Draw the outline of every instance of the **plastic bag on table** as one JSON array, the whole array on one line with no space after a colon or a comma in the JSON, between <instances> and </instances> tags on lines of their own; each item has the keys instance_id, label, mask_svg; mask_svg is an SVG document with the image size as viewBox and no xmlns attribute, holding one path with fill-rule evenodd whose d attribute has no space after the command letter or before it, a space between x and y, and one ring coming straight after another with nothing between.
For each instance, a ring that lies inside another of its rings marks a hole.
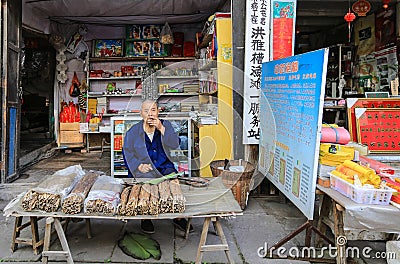
<instances>
[{"instance_id":1,"label":"plastic bag on table","mask_svg":"<svg viewBox=\"0 0 400 264\"><path fill-rule=\"evenodd\" d=\"M113 215L116 213L118 204L120 203L120 195L123 189L123 180L103 175L98 177L96 181L93 185L88 195L85 200L84 207L84 212L87 213L103 214L108 215Z\"/></svg>"},{"instance_id":2,"label":"plastic bag on table","mask_svg":"<svg viewBox=\"0 0 400 264\"><path fill-rule=\"evenodd\" d=\"M24 196L21 202L21 206L25 211L40 210L48 212L52 212L57 211L61 203L61 201L65 196L69 194L76 184L82 177L85 174L80 165L74 165L58 171L52 175L47 177L35 187L28 191Z\"/></svg>"},{"instance_id":3,"label":"plastic bag on table","mask_svg":"<svg viewBox=\"0 0 400 264\"><path fill-rule=\"evenodd\" d=\"M166 22L161 31L160 38L160 42L163 44L173 44L174 42L173 34L171 29L168 23Z\"/></svg>"},{"instance_id":4,"label":"plastic bag on table","mask_svg":"<svg viewBox=\"0 0 400 264\"><path fill-rule=\"evenodd\" d=\"M36 187L32 188L32 191L47 193L55 194L59 194L63 197L69 194L71 190L75 187L76 183L80 180L85 173L80 165L73 165L61 170L55 172L53 175L46 177L46 179L39 183Z\"/></svg>"}]
</instances>

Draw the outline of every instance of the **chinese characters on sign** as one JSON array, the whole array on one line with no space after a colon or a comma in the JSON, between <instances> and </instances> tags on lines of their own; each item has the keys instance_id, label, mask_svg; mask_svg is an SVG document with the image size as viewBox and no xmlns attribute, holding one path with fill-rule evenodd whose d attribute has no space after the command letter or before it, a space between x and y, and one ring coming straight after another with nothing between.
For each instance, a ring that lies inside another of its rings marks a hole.
<instances>
[{"instance_id":1,"label":"chinese characters on sign","mask_svg":"<svg viewBox=\"0 0 400 264\"><path fill-rule=\"evenodd\" d=\"M288 198L300 209L307 218L311 220L313 216L314 202L321 131L322 113L328 53L328 49L323 49L279 60L263 63L262 70L260 109L260 140L259 171L263 174Z\"/></svg>"},{"instance_id":2,"label":"chinese characters on sign","mask_svg":"<svg viewBox=\"0 0 400 264\"><path fill-rule=\"evenodd\" d=\"M294 43L293 41L294 37L295 15L296 5L296 1L272 1L272 38L272 47L271 56L273 60L279 59L291 56L293 55Z\"/></svg>"},{"instance_id":3,"label":"chinese characters on sign","mask_svg":"<svg viewBox=\"0 0 400 264\"><path fill-rule=\"evenodd\" d=\"M259 122L259 95L261 80L261 69L262 63L269 60L269 53L270 33L269 29L270 21L270 0L247 0L246 9L246 34L245 57L244 82L244 99L243 122L243 144L258 144L260 135Z\"/></svg>"},{"instance_id":4,"label":"chinese characters on sign","mask_svg":"<svg viewBox=\"0 0 400 264\"><path fill-rule=\"evenodd\" d=\"M380 108L356 108L355 113L356 117L358 142L368 146L371 153L395 153L400 153L400 113L398 109L394 108L378 109Z\"/></svg>"}]
</instances>

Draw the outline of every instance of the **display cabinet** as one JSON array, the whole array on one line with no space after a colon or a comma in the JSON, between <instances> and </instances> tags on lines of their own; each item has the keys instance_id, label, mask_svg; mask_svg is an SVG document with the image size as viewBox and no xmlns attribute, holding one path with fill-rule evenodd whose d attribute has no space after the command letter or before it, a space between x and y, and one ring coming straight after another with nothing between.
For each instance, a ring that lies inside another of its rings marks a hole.
<instances>
[{"instance_id":1,"label":"display cabinet","mask_svg":"<svg viewBox=\"0 0 400 264\"><path fill-rule=\"evenodd\" d=\"M353 85L352 76L352 71L353 65L352 61L353 55L353 51L351 46L347 46L342 44L331 46L329 48L328 63L327 67L326 84L326 89L325 96L333 98L338 98L343 97L344 94L352 89Z\"/></svg>"},{"instance_id":2,"label":"display cabinet","mask_svg":"<svg viewBox=\"0 0 400 264\"><path fill-rule=\"evenodd\" d=\"M195 150L196 146L194 137L196 136L194 124L189 116L168 116L166 117L159 117L170 121L175 130L179 134L180 140L180 148L175 150L171 151L170 156L173 163L178 171L183 171L187 175L193 175L191 174L197 170L193 162L195 161L194 157L198 155ZM139 116L115 116L111 118L111 175L114 177L127 177L128 172L123 159L122 150L125 133L135 124L143 119Z\"/></svg>"}]
</instances>

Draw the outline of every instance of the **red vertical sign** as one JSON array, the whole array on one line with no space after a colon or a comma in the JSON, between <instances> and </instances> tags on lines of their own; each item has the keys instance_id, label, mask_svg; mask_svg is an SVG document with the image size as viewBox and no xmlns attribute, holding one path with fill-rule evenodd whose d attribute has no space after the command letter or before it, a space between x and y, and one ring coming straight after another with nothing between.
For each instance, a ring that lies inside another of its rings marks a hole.
<instances>
[{"instance_id":1,"label":"red vertical sign","mask_svg":"<svg viewBox=\"0 0 400 264\"><path fill-rule=\"evenodd\" d=\"M272 59L275 60L291 56L293 55L293 42L294 34L293 27L294 29L295 7L295 1L287 1L283 2L279 1L273 1L272 10L272 49Z\"/></svg>"}]
</instances>

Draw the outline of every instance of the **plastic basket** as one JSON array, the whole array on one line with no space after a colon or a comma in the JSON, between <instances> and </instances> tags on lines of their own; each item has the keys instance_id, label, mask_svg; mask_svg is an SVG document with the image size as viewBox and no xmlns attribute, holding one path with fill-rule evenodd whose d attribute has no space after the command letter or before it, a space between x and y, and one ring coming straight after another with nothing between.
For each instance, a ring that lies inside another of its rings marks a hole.
<instances>
[{"instance_id":1,"label":"plastic basket","mask_svg":"<svg viewBox=\"0 0 400 264\"><path fill-rule=\"evenodd\" d=\"M331 188L335 190L344 195L352 200L357 203L364 204L371 204L388 205L390 201L392 195L395 190L386 186L384 189L366 189L358 187L330 173L329 172L330 178L330 182Z\"/></svg>"},{"instance_id":2,"label":"plastic basket","mask_svg":"<svg viewBox=\"0 0 400 264\"><path fill-rule=\"evenodd\" d=\"M215 160L210 163L210 167L213 177L221 177L225 187L231 189L232 192L235 198L238 202L242 210L245 209L247 204L251 180L255 170L255 166L249 162L241 160L229 160L229 166L244 166L244 172L237 172L226 170L221 169L225 164L224 160Z\"/></svg>"}]
</instances>

